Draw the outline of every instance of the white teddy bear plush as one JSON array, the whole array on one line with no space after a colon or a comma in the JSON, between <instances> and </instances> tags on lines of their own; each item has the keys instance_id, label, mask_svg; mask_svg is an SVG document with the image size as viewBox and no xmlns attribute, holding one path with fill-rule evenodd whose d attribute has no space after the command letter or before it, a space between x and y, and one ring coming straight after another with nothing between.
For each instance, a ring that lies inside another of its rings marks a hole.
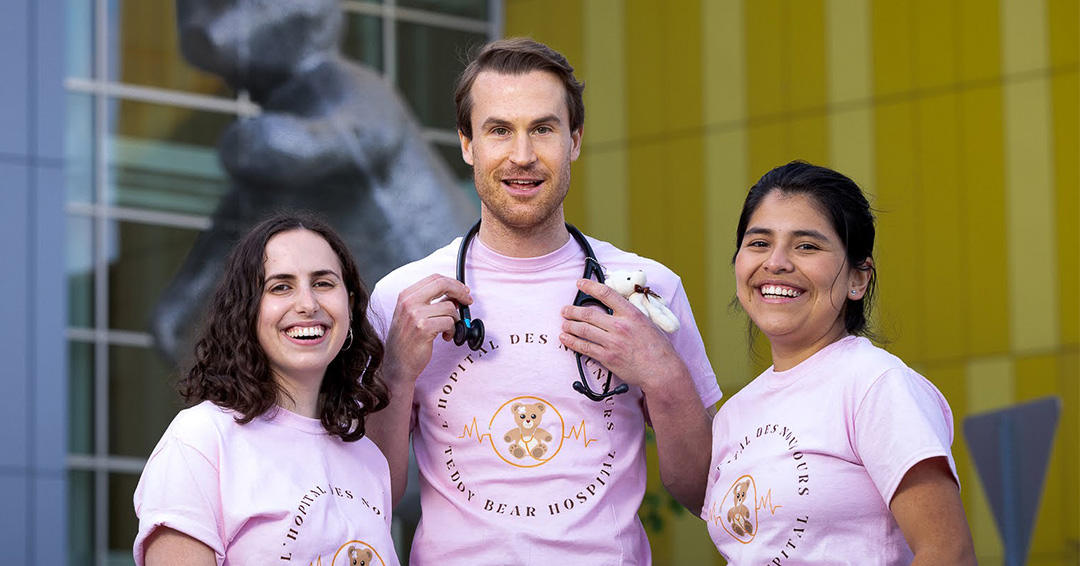
<instances>
[{"instance_id":1,"label":"white teddy bear plush","mask_svg":"<svg viewBox=\"0 0 1080 566\"><path fill-rule=\"evenodd\" d=\"M665 300L646 286L646 276L643 270L632 271L610 270L606 276L604 283L626 298L648 317L662 330L668 333L673 333L680 328L679 321L666 305Z\"/></svg>"}]
</instances>

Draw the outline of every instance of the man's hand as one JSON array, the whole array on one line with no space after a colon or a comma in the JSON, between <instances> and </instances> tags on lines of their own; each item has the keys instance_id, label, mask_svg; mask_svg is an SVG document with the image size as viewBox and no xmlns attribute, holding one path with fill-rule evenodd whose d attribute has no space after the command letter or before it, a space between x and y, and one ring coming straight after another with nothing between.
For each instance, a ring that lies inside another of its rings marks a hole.
<instances>
[{"instance_id":1,"label":"man's hand","mask_svg":"<svg viewBox=\"0 0 1080 566\"><path fill-rule=\"evenodd\" d=\"M562 309L564 320L560 342L565 346L599 362L625 382L639 387L647 393L662 385L662 378L674 368L685 368L682 360L675 351L666 335L637 308L608 286L589 279L580 279L577 283L579 289L599 300L612 310L611 316L597 308L568 306Z\"/></svg>"},{"instance_id":2,"label":"man's hand","mask_svg":"<svg viewBox=\"0 0 1080 566\"><path fill-rule=\"evenodd\" d=\"M434 274L405 289L399 294L390 328L386 338L386 357L383 370L385 375L394 380L415 380L431 360L434 339L441 334L444 340L450 341L453 337L455 323L460 317L457 304L471 304L472 300L467 287L458 280L441 275Z\"/></svg>"}]
</instances>

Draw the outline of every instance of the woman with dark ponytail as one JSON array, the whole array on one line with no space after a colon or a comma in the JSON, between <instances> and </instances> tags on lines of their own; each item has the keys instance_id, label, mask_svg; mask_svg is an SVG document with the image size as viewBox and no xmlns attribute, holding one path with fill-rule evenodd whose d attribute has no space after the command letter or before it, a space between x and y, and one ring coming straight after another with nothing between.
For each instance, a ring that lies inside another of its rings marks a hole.
<instances>
[{"instance_id":1,"label":"woman with dark ponytail","mask_svg":"<svg viewBox=\"0 0 1080 566\"><path fill-rule=\"evenodd\" d=\"M916 564L975 565L973 545L959 493L959 484L951 451L953 423L950 407L934 385L868 339L867 317L875 289L874 220L868 201L854 181L837 172L803 162L793 162L769 171L749 191L739 220L734 263L738 301L754 325L770 342L773 365L724 404L714 420L712 462L703 513L713 541L731 565L768 564L863 564L885 566Z\"/></svg>"}]
</instances>

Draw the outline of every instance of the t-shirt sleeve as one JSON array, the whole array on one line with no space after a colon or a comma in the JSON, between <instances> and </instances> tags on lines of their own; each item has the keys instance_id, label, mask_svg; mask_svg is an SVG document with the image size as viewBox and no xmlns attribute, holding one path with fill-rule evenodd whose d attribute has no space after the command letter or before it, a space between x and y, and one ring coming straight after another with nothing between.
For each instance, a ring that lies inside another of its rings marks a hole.
<instances>
[{"instance_id":1,"label":"t-shirt sleeve","mask_svg":"<svg viewBox=\"0 0 1080 566\"><path fill-rule=\"evenodd\" d=\"M193 447L174 437L165 440L147 462L134 495L135 512L139 519L139 529L134 544L134 556L137 566L143 566L146 540L153 530L162 525L192 537L213 549L220 563L225 554L225 539L218 471L206 457Z\"/></svg>"},{"instance_id":2,"label":"t-shirt sleeve","mask_svg":"<svg viewBox=\"0 0 1080 566\"><path fill-rule=\"evenodd\" d=\"M392 297L388 297L388 292L385 280L379 282L372 291L369 302L368 315L369 320L381 340L385 341L387 334L388 334L397 299L396 295Z\"/></svg>"},{"instance_id":3,"label":"t-shirt sleeve","mask_svg":"<svg viewBox=\"0 0 1080 566\"><path fill-rule=\"evenodd\" d=\"M856 452L885 501L888 505L905 474L916 464L929 458L946 457L954 480L960 486L951 450L953 438L953 421L951 411L943 395L926 379L909 368L902 367L888 370L869 388L855 414L854 433Z\"/></svg>"},{"instance_id":4,"label":"t-shirt sleeve","mask_svg":"<svg viewBox=\"0 0 1080 566\"><path fill-rule=\"evenodd\" d=\"M705 406L710 408L722 398L722 393L717 383L716 377L706 353L703 341L699 332L690 306L680 280L671 297L665 297L672 312L680 321L680 329L671 335L672 343L689 370L694 381L695 387Z\"/></svg>"}]
</instances>

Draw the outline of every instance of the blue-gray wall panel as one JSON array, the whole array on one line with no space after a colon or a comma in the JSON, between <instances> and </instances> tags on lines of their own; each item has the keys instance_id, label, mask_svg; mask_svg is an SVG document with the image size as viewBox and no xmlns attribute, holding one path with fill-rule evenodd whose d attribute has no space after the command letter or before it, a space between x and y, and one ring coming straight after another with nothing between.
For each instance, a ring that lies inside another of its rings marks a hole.
<instances>
[{"instance_id":1,"label":"blue-gray wall panel","mask_svg":"<svg viewBox=\"0 0 1080 566\"><path fill-rule=\"evenodd\" d=\"M36 282L30 292L34 307L33 321L33 341L30 345L33 380L29 384L33 404L31 417L34 434L32 466L36 469L59 471L64 470L67 448L67 363L65 333L66 294L64 254L65 235L64 196L64 177L62 167L39 164L32 179L34 191L35 224L32 228L34 253L31 259Z\"/></svg>"},{"instance_id":2,"label":"blue-gray wall panel","mask_svg":"<svg viewBox=\"0 0 1080 566\"><path fill-rule=\"evenodd\" d=\"M30 251L29 217L31 213L30 204L29 169L24 165L0 162L0 185L4 202L0 209L0 240L3 244L3 272L0 276L0 296L5 299L6 322L12 328L21 329L30 328L32 313L28 290L34 284ZM0 397L0 430L7 432L0 434L0 468L26 468L29 464L28 452L29 404L27 387L31 378L28 355L31 336L25 332L11 332L0 341L0 371L5 376L3 393Z\"/></svg>"},{"instance_id":3,"label":"blue-gray wall panel","mask_svg":"<svg viewBox=\"0 0 1080 566\"><path fill-rule=\"evenodd\" d=\"M32 508L33 518L29 535L30 539L27 544L35 559L26 563L40 566L67 565L66 550L68 545L66 512L67 498L67 484L63 476L58 472L53 474L39 474L32 481Z\"/></svg>"},{"instance_id":4,"label":"blue-gray wall panel","mask_svg":"<svg viewBox=\"0 0 1080 566\"><path fill-rule=\"evenodd\" d=\"M28 545L30 525L28 518L29 506L33 496L30 489L30 481L25 473L9 473L5 471L0 471L0 493L9 507L8 512L0 513L0 548L3 548L2 559L4 564L18 565L31 564ZM52 553L49 558L55 558L56 554ZM43 559L39 564L46 564Z\"/></svg>"},{"instance_id":5,"label":"blue-gray wall panel","mask_svg":"<svg viewBox=\"0 0 1080 566\"><path fill-rule=\"evenodd\" d=\"M0 5L0 67L3 71L4 77L0 82L0 153L19 156L28 156L30 149L28 143L29 123L27 112L31 86L28 79L31 61L30 54L29 11L32 0L4 0Z\"/></svg>"},{"instance_id":6,"label":"blue-gray wall panel","mask_svg":"<svg viewBox=\"0 0 1080 566\"><path fill-rule=\"evenodd\" d=\"M58 163L63 159L63 138L65 110L63 84L65 69L65 8L63 0L38 0L34 4L37 31L36 36L35 70L36 76L36 98L30 100L35 106L36 122L35 145L38 159L54 160Z\"/></svg>"}]
</instances>

